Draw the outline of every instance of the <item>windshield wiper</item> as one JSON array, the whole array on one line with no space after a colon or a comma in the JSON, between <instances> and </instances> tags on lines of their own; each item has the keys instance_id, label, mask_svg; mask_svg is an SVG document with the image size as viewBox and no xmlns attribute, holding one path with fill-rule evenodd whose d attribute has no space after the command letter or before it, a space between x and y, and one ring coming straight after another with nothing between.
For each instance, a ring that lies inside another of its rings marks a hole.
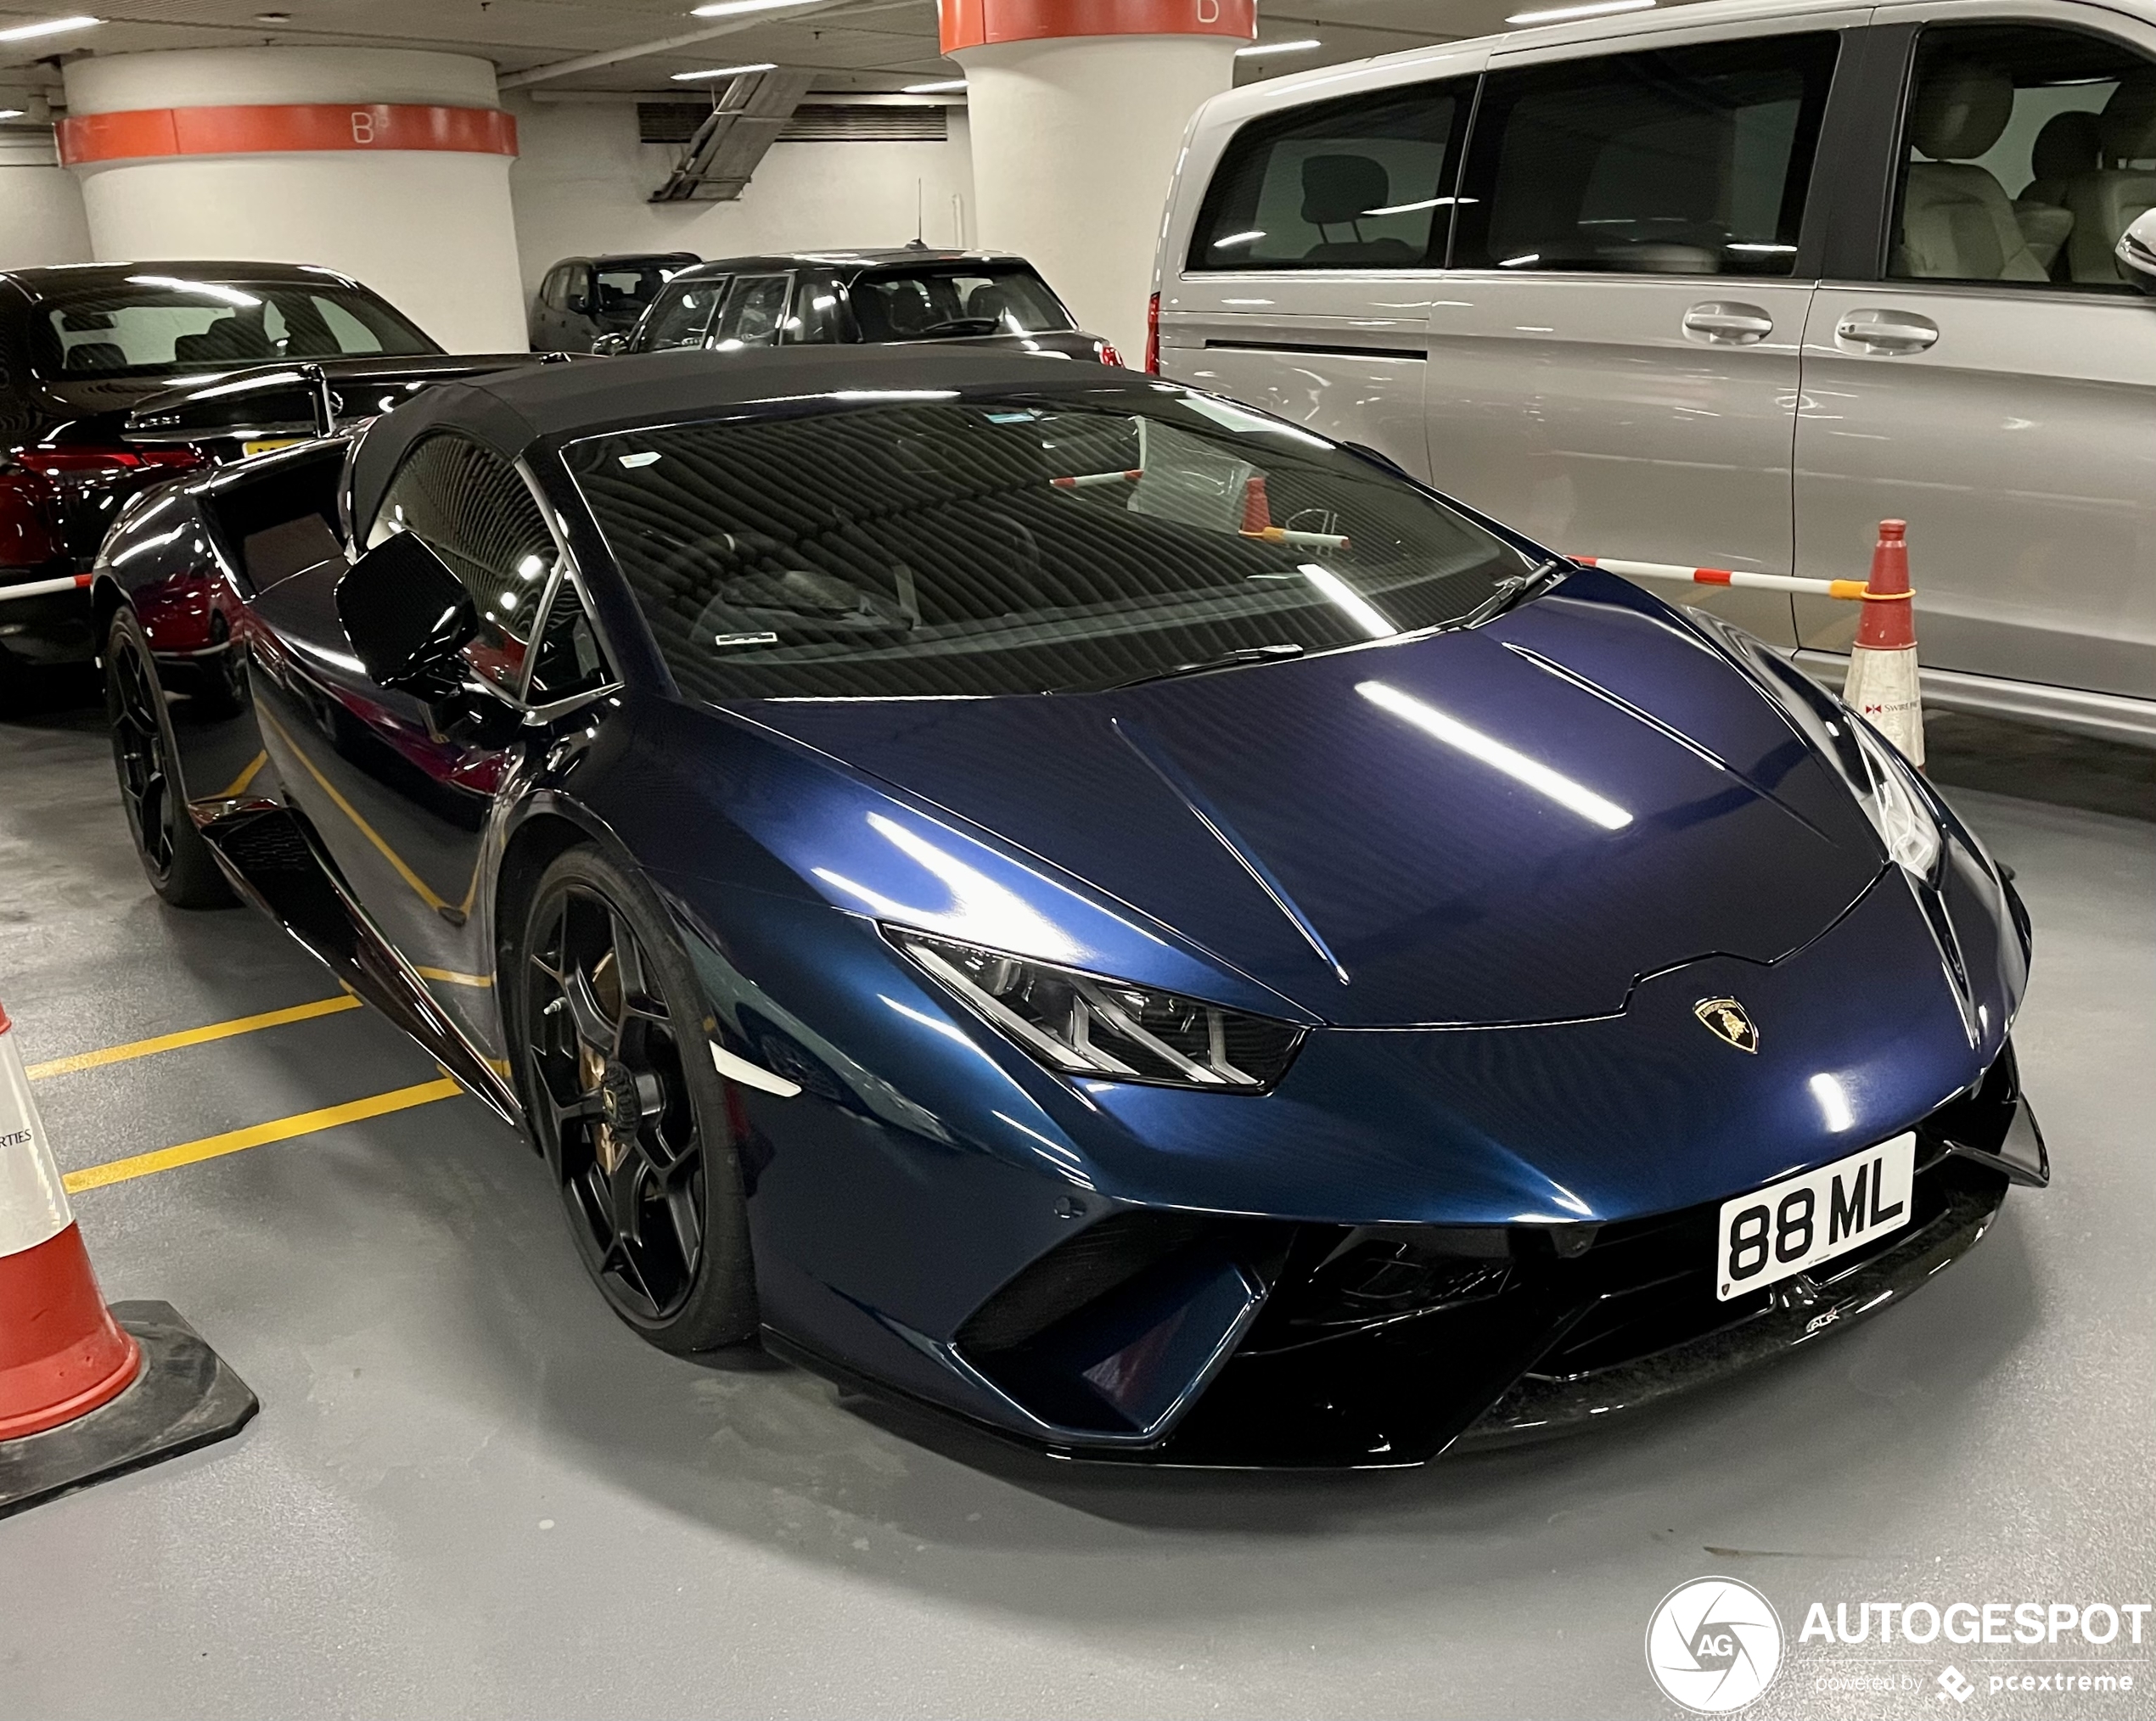
<instances>
[{"instance_id":1,"label":"windshield wiper","mask_svg":"<svg viewBox=\"0 0 2156 1721\"><path fill-rule=\"evenodd\" d=\"M1496 590L1473 610L1450 626L1455 629L1468 629L1497 618L1549 584L1552 575L1567 565L1562 558L1552 557L1529 573L1499 580Z\"/></svg>"},{"instance_id":2,"label":"windshield wiper","mask_svg":"<svg viewBox=\"0 0 2156 1721\"><path fill-rule=\"evenodd\" d=\"M1292 642L1237 648L1208 659L1180 664L1113 682L1062 691L1092 692L1114 691L1150 682L1168 680L1243 664L1300 657L1305 648Z\"/></svg>"}]
</instances>

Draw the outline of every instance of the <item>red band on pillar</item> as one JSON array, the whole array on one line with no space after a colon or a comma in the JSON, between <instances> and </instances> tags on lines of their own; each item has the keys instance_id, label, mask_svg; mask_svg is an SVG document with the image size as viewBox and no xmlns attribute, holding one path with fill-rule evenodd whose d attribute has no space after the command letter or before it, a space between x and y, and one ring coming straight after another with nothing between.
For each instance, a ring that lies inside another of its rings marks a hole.
<instances>
[{"instance_id":1,"label":"red band on pillar","mask_svg":"<svg viewBox=\"0 0 2156 1721\"><path fill-rule=\"evenodd\" d=\"M941 47L945 53L994 43L1039 39L1130 35L1225 36L1248 42L1256 35L1255 0L938 0Z\"/></svg>"},{"instance_id":2,"label":"red band on pillar","mask_svg":"<svg viewBox=\"0 0 2156 1721\"><path fill-rule=\"evenodd\" d=\"M115 160L215 154L378 150L482 153L514 156L518 152L514 119L498 109L430 105L379 104L233 105L138 110L70 116L56 126L60 160L69 166Z\"/></svg>"}]
</instances>

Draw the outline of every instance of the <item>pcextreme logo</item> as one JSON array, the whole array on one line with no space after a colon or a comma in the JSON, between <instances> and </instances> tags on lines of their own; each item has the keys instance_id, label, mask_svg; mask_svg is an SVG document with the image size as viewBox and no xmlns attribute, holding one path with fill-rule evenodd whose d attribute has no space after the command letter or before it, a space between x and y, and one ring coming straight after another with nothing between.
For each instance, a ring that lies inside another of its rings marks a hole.
<instances>
[{"instance_id":1,"label":"pcextreme logo","mask_svg":"<svg viewBox=\"0 0 2156 1721\"><path fill-rule=\"evenodd\" d=\"M1661 1600L1651 1616L1646 1639L1646 1657L1650 1674L1659 1689L1674 1702L1701 1714L1726 1714L1747 1707L1770 1689L1781 1667L1783 1634L1777 1614L1764 1594L1738 1579L1706 1576L1679 1586Z\"/></svg>"}]
</instances>

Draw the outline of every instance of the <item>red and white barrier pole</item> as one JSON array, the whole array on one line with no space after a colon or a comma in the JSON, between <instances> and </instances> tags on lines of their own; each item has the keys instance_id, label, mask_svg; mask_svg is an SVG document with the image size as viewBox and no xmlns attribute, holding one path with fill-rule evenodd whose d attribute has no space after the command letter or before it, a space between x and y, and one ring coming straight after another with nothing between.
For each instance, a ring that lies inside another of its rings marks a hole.
<instances>
[{"instance_id":1,"label":"red and white barrier pole","mask_svg":"<svg viewBox=\"0 0 2156 1721\"><path fill-rule=\"evenodd\" d=\"M75 575L14 585L0 585L0 603L87 588L93 584L93 576L88 573Z\"/></svg>"},{"instance_id":2,"label":"red and white barrier pole","mask_svg":"<svg viewBox=\"0 0 2156 1721\"><path fill-rule=\"evenodd\" d=\"M253 1393L170 1306L158 1302L105 1305L34 1101L10 1022L0 1008L0 1516L236 1433L258 1409Z\"/></svg>"},{"instance_id":3,"label":"red and white barrier pole","mask_svg":"<svg viewBox=\"0 0 2156 1721\"><path fill-rule=\"evenodd\" d=\"M1628 578L1666 580L1726 587L1803 593L1845 600L1857 600L1866 596L1866 583L1859 580L1824 579L1581 556L1569 559Z\"/></svg>"}]
</instances>

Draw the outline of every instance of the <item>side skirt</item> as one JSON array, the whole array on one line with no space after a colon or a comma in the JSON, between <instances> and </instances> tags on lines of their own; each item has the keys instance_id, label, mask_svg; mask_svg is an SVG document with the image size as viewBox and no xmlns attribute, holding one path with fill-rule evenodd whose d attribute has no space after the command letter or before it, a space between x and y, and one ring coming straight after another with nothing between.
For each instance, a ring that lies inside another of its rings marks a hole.
<instances>
[{"instance_id":1,"label":"side skirt","mask_svg":"<svg viewBox=\"0 0 2156 1721\"><path fill-rule=\"evenodd\" d=\"M437 1005L422 980L394 950L336 875L303 819L289 808L256 804L243 806L201 827L222 869L242 894L278 922L354 994L379 1009L438 1062L462 1085L506 1122L521 1127L522 1110L508 1085Z\"/></svg>"}]
</instances>

